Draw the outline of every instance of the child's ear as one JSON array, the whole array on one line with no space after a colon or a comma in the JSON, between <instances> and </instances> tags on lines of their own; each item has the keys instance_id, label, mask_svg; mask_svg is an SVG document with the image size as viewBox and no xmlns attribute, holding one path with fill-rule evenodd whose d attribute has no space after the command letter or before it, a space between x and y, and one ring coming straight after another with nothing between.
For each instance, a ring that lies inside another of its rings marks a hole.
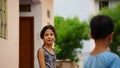
<instances>
[{"instance_id":1,"label":"child's ear","mask_svg":"<svg viewBox=\"0 0 120 68\"><path fill-rule=\"evenodd\" d=\"M112 42L113 32L112 33L108 35L108 39L111 43Z\"/></svg>"}]
</instances>

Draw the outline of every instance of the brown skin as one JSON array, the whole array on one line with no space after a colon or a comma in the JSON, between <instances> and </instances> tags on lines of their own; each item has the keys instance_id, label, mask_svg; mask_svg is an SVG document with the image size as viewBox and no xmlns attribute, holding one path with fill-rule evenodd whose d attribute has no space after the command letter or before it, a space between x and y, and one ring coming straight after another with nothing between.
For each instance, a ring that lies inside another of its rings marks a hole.
<instances>
[{"instance_id":1,"label":"brown skin","mask_svg":"<svg viewBox=\"0 0 120 68\"><path fill-rule=\"evenodd\" d=\"M95 41L95 46L94 50L89 54L94 55L96 55L106 51L108 47L112 40L113 33L110 34L104 39L93 40ZM91 37L92 39L92 34Z\"/></svg>"},{"instance_id":2,"label":"brown skin","mask_svg":"<svg viewBox=\"0 0 120 68\"><path fill-rule=\"evenodd\" d=\"M43 48L39 49L39 53L38 57L40 68L46 68L45 65L45 59L44 61L45 57L44 59L44 53L42 49Z\"/></svg>"},{"instance_id":3,"label":"brown skin","mask_svg":"<svg viewBox=\"0 0 120 68\"><path fill-rule=\"evenodd\" d=\"M54 52L52 48L53 44L55 40L55 36L54 32L50 29L47 29L45 32L43 40L44 41L44 45L43 48L45 48L49 53L54 54ZM41 68L46 68L45 62L44 58L45 60L43 49L41 48L40 47L39 52L38 59L40 67Z\"/></svg>"}]
</instances>

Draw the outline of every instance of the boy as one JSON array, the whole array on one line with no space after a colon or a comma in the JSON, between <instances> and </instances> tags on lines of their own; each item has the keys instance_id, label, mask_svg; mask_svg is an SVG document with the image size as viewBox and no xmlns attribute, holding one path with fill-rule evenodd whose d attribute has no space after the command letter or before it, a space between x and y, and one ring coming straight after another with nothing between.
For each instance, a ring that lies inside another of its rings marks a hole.
<instances>
[{"instance_id":1,"label":"boy","mask_svg":"<svg viewBox=\"0 0 120 68\"><path fill-rule=\"evenodd\" d=\"M84 63L84 68L120 68L120 58L115 54L111 52L108 52L107 49L109 46L112 40L114 25L114 23L113 23L111 18L107 16L103 15L98 15L94 17L93 17L91 21L90 22L90 27L91 31L90 35L92 39L93 38L95 42L95 48L93 50L86 59Z\"/></svg>"}]
</instances>

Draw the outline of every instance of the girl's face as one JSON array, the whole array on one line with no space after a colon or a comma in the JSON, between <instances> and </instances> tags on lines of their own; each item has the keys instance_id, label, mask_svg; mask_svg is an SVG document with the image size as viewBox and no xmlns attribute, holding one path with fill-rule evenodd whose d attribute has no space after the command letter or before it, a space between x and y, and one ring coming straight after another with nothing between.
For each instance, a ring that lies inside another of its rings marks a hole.
<instances>
[{"instance_id":1,"label":"girl's face","mask_svg":"<svg viewBox=\"0 0 120 68\"><path fill-rule=\"evenodd\" d=\"M45 44L50 45L52 45L55 40L55 36L54 32L50 29L48 29L45 31L44 38L43 39Z\"/></svg>"}]
</instances>

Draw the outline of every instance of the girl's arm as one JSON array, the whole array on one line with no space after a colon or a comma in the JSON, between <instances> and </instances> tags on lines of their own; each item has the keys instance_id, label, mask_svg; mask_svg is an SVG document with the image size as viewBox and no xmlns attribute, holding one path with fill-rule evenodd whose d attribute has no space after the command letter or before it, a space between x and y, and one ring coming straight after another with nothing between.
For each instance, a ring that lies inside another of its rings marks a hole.
<instances>
[{"instance_id":1,"label":"girl's arm","mask_svg":"<svg viewBox=\"0 0 120 68\"><path fill-rule=\"evenodd\" d=\"M40 48L38 54L38 59L40 68L46 68L45 63L45 61L44 52L42 48Z\"/></svg>"}]
</instances>

